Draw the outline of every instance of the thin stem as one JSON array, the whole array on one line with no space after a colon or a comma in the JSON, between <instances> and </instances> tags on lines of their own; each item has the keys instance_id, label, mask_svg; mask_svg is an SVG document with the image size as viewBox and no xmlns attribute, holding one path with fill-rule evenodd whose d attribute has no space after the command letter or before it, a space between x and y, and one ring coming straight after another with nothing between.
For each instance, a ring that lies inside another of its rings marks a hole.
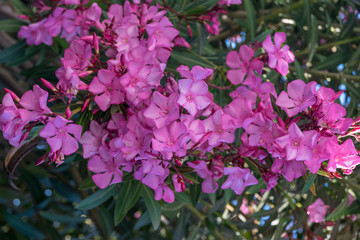
<instances>
[{"instance_id":1,"label":"thin stem","mask_svg":"<svg viewBox=\"0 0 360 240\"><path fill-rule=\"evenodd\" d=\"M360 41L360 37L358 36L359 37L350 38L342 40L329 43L323 45L316 48L315 50L317 51L322 50L336 46L338 46L354 42L356 42ZM301 51L299 51L294 53L296 57L297 56L300 56L305 55L309 53L309 49L305 49Z\"/></svg>"},{"instance_id":2,"label":"thin stem","mask_svg":"<svg viewBox=\"0 0 360 240\"><path fill-rule=\"evenodd\" d=\"M328 77L334 79L339 79L337 80L343 79L353 81L360 81L360 76L356 76L345 74L339 73L327 72L316 70L308 69L303 71L305 71L305 72L315 76L322 77ZM295 68L293 67L288 68L292 71L295 71Z\"/></svg>"}]
</instances>

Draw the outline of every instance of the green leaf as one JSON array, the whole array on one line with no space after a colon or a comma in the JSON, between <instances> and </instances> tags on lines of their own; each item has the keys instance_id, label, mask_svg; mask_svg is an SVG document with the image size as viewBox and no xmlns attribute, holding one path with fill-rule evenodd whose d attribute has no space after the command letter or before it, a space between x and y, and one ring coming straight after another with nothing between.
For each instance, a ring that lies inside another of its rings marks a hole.
<instances>
[{"instance_id":1,"label":"green leaf","mask_svg":"<svg viewBox=\"0 0 360 240\"><path fill-rule=\"evenodd\" d=\"M350 57L351 57L351 53L346 53L338 52L340 53L333 54L325 59L325 60L316 65L314 65L313 69L316 70L326 70L336 68L340 63L347 62Z\"/></svg>"},{"instance_id":2,"label":"green leaf","mask_svg":"<svg viewBox=\"0 0 360 240\"><path fill-rule=\"evenodd\" d=\"M262 189L266 189L267 186L263 179L261 178L258 183L258 184L252 186L245 192L248 194L253 194L257 193Z\"/></svg>"},{"instance_id":3,"label":"green leaf","mask_svg":"<svg viewBox=\"0 0 360 240\"><path fill-rule=\"evenodd\" d=\"M316 17L313 15L311 15L310 32L310 38L308 47L309 49L309 58L308 62L311 62L313 58L316 51L316 47L318 46L318 25Z\"/></svg>"},{"instance_id":4,"label":"green leaf","mask_svg":"<svg viewBox=\"0 0 360 240\"><path fill-rule=\"evenodd\" d=\"M326 221L335 221L341 218L345 215L346 207L347 207L348 197L346 196L341 202L334 210L334 211L325 218Z\"/></svg>"},{"instance_id":5,"label":"green leaf","mask_svg":"<svg viewBox=\"0 0 360 240\"><path fill-rule=\"evenodd\" d=\"M300 63L295 59L294 64L295 68L296 76L297 79L301 79L306 82L307 82L307 78L306 80L303 69Z\"/></svg>"},{"instance_id":6,"label":"green leaf","mask_svg":"<svg viewBox=\"0 0 360 240\"><path fill-rule=\"evenodd\" d=\"M154 228L155 229L157 229L159 227L161 220L161 207L159 203L159 202L154 199L154 195L152 191L146 186L145 185L142 189L142 196L145 202L146 207L149 212L152 224Z\"/></svg>"},{"instance_id":7,"label":"green leaf","mask_svg":"<svg viewBox=\"0 0 360 240\"><path fill-rule=\"evenodd\" d=\"M44 239L45 237L43 233L38 229L31 225L22 221L20 217L16 215L4 214L6 221L9 224L17 231L26 236L30 236L34 239Z\"/></svg>"},{"instance_id":8,"label":"green leaf","mask_svg":"<svg viewBox=\"0 0 360 240\"><path fill-rule=\"evenodd\" d=\"M186 15L190 15L199 14L203 13L208 10L212 7L216 5L218 2L218 0L199 0L195 1L192 1L191 3L186 6L184 14Z\"/></svg>"},{"instance_id":9,"label":"green leaf","mask_svg":"<svg viewBox=\"0 0 360 240\"><path fill-rule=\"evenodd\" d=\"M81 190L84 190L89 189L97 186L95 184L91 177L88 178L84 179L83 181L78 188Z\"/></svg>"},{"instance_id":10,"label":"green leaf","mask_svg":"<svg viewBox=\"0 0 360 240\"><path fill-rule=\"evenodd\" d=\"M201 184L195 184L195 183L190 185L190 196L192 205L195 207L199 199L201 192Z\"/></svg>"},{"instance_id":11,"label":"green leaf","mask_svg":"<svg viewBox=\"0 0 360 240\"><path fill-rule=\"evenodd\" d=\"M256 21L255 10L253 5L252 0L243 0L244 4L247 18L248 25L248 29L250 33L250 40L253 40L255 37L256 25Z\"/></svg>"},{"instance_id":12,"label":"green leaf","mask_svg":"<svg viewBox=\"0 0 360 240\"><path fill-rule=\"evenodd\" d=\"M7 48L0 53L0 63L7 63L10 61L12 61L24 55L25 50L27 46L27 45L25 40L21 40L19 41L13 45Z\"/></svg>"},{"instance_id":13,"label":"green leaf","mask_svg":"<svg viewBox=\"0 0 360 240\"><path fill-rule=\"evenodd\" d=\"M360 203L358 201L354 201L349 207L348 206L345 212L346 217L347 216L355 214L359 214L360 212Z\"/></svg>"},{"instance_id":14,"label":"green leaf","mask_svg":"<svg viewBox=\"0 0 360 240\"><path fill-rule=\"evenodd\" d=\"M127 213L135 204L138 200L142 189L142 185L141 181L133 180L128 182L120 184L120 189L116 202L114 216L114 221L115 225L118 225L123 219L127 214Z\"/></svg>"},{"instance_id":15,"label":"green leaf","mask_svg":"<svg viewBox=\"0 0 360 240\"><path fill-rule=\"evenodd\" d=\"M102 225L106 233L110 236L113 231L113 226L114 226L113 222L112 217L109 210L106 208L102 206L100 206L99 209L99 214L101 222Z\"/></svg>"},{"instance_id":16,"label":"green leaf","mask_svg":"<svg viewBox=\"0 0 360 240\"><path fill-rule=\"evenodd\" d=\"M145 226L151 223L150 214L149 216L149 211L146 211L146 212L142 214L138 221L136 222L134 226L134 230L138 230L144 226Z\"/></svg>"},{"instance_id":17,"label":"green leaf","mask_svg":"<svg viewBox=\"0 0 360 240\"><path fill-rule=\"evenodd\" d=\"M76 207L76 209L82 210L86 210L94 208L98 206L103 203L111 197L113 196L116 190L116 184L114 184L104 189L99 190L85 199L79 202L79 203Z\"/></svg>"},{"instance_id":18,"label":"green leaf","mask_svg":"<svg viewBox=\"0 0 360 240\"><path fill-rule=\"evenodd\" d=\"M213 68L217 66L216 65L204 57L198 55L190 52L183 52L173 51L171 55L171 59L174 59L181 64L184 64L190 67L192 67L196 65L199 65L203 67Z\"/></svg>"},{"instance_id":19,"label":"green leaf","mask_svg":"<svg viewBox=\"0 0 360 240\"><path fill-rule=\"evenodd\" d=\"M58 214L54 213L50 213L42 211L41 210L40 215L43 217L51 221L56 221L64 223L80 223L85 221L86 219L87 218L73 216L67 215Z\"/></svg>"},{"instance_id":20,"label":"green leaf","mask_svg":"<svg viewBox=\"0 0 360 240\"><path fill-rule=\"evenodd\" d=\"M0 31L8 32L9 33L16 33L20 30L21 26L25 25L26 24L25 22L14 19L5 19L0 21Z\"/></svg>"},{"instance_id":21,"label":"green leaf","mask_svg":"<svg viewBox=\"0 0 360 240\"><path fill-rule=\"evenodd\" d=\"M20 0L9 0L10 3L11 1L11 6L15 8L17 12L25 15L32 15L32 13L28 7L26 7L26 5Z\"/></svg>"},{"instance_id":22,"label":"green leaf","mask_svg":"<svg viewBox=\"0 0 360 240\"><path fill-rule=\"evenodd\" d=\"M192 202L189 196L190 195L188 195L184 192L175 192L175 198L176 200L181 202L183 203L187 203L191 204Z\"/></svg>"},{"instance_id":23,"label":"green leaf","mask_svg":"<svg viewBox=\"0 0 360 240\"><path fill-rule=\"evenodd\" d=\"M316 174L310 174L307 179L302 190L302 194L306 193L314 183L314 182L316 178Z\"/></svg>"},{"instance_id":24,"label":"green leaf","mask_svg":"<svg viewBox=\"0 0 360 240\"><path fill-rule=\"evenodd\" d=\"M163 211L164 215L170 218L176 217L176 216L183 207L184 205L184 203L179 201L174 201L174 202L169 204L165 204Z\"/></svg>"},{"instance_id":25,"label":"green leaf","mask_svg":"<svg viewBox=\"0 0 360 240\"><path fill-rule=\"evenodd\" d=\"M274 233L271 239L272 240L274 240L281 239L281 235L283 232L283 228L282 219L280 218Z\"/></svg>"},{"instance_id":26,"label":"green leaf","mask_svg":"<svg viewBox=\"0 0 360 240\"><path fill-rule=\"evenodd\" d=\"M341 39L345 39L347 37L353 32L353 28L354 28L357 22L357 15L356 15L352 13L347 15L347 20L343 27L341 28L341 32L340 37Z\"/></svg>"}]
</instances>

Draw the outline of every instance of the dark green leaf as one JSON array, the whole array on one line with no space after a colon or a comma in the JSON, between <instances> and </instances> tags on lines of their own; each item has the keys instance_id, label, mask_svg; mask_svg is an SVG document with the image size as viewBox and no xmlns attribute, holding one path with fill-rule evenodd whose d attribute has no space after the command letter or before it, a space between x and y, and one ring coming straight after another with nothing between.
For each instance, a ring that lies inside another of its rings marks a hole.
<instances>
[{"instance_id":1,"label":"dark green leaf","mask_svg":"<svg viewBox=\"0 0 360 240\"><path fill-rule=\"evenodd\" d=\"M255 38L256 24L256 19L255 10L253 4L251 0L244 0L243 2L244 4L247 18L249 33L250 31L250 40L252 40Z\"/></svg>"},{"instance_id":2,"label":"dark green leaf","mask_svg":"<svg viewBox=\"0 0 360 240\"><path fill-rule=\"evenodd\" d=\"M84 190L89 189L97 186L95 184L91 177L88 178L87 178L84 180L83 181L79 187L80 190Z\"/></svg>"},{"instance_id":3,"label":"dark green leaf","mask_svg":"<svg viewBox=\"0 0 360 240\"><path fill-rule=\"evenodd\" d=\"M201 192L201 184L195 184L195 183L190 185L190 194L191 202L193 206L197 206L196 205L199 199Z\"/></svg>"},{"instance_id":4,"label":"dark green leaf","mask_svg":"<svg viewBox=\"0 0 360 240\"><path fill-rule=\"evenodd\" d=\"M25 25L26 24L25 22L14 19L5 19L0 21L0 31L3 31L11 33L16 33L20 30L21 26Z\"/></svg>"},{"instance_id":5,"label":"dark green leaf","mask_svg":"<svg viewBox=\"0 0 360 240\"><path fill-rule=\"evenodd\" d=\"M85 221L86 219L87 218L73 216L69 215L65 215L54 213L49 213L41 210L40 215L49 220L54 222L55 221L61 222L64 223L80 223Z\"/></svg>"},{"instance_id":6,"label":"dark green leaf","mask_svg":"<svg viewBox=\"0 0 360 240\"><path fill-rule=\"evenodd\" d=\"M22 234L26 236L31 236L32 238L39 239L44 239L45 237L43 233L38 229L31 225L22 221L21 218L15 215L6 214L4 215L7 223L11 225L11 226Z\"/></svg>"},{"instance_id":7,"label":"dark green leaf","mask_svg":"<svg viewBox=\"0 0 360 240\"><path fill-rule=\"evenodd\" d=\"M115 225L118 225L123 219L126 215L129 210L133 207L138 200L142 189L142 184L141 182L136 180L132 180L132 181L120 184L120 189L116 202L114 216L114 221Z\"/></svg>"},{"instance_id":8,"label":"dark green leaf","mask_svg":"<svg viewBox=\"0 0 360 240\"><path fill-rule=\"evenodd\" d=\"M138 230L143 227L151 223L150 214L149 216L149 211L146 211L146 212L142 214L138 221L136 222L134 226L134 230Z\"/></svg>"},{"instance_id":9,"label":"dark green leaf","mask_svg":"<svg viewBox=\"0 0 360 240\"><path fill-rule=\"evenodd\" d=\"M302 194L306 193L314 183L314 182L316 178L316 174L310 174L307 179L302 190Z\"/></svg>"},{"instance_id":10,"label":"dark green leaf","mask_svg":"<svg viewBox=\"0 0 360 240\"><path fill-rule=\"evenodd\" d=\"M145 202L146 207L149 212L152 224L155 230L156 229L159 227L161 220L161 207L159 203L159 202L154 199L154 195L151 189L146 186L145 185L142 189L142 196Z\"/></svg>"},{"instance_id":11,"label":"dark green leaf","mask_svg":"<svg viewBox=\"0 0 360 240\"><path fill-rule=\"evenodd\" d=\"M85 199L79 202L79 203L76 207L76 209L85 210L91 209L96 207L98 206L113 196L116 190L116 184L113 184L105 189L101 189L96 192Z\"/></svg>"},{"instance_id":12,"label":"dark green leaf","mask_svg":"<svg viewBox=\"0 0 360 240\"><path fill-rule=\"evenodd\" d=\"M348 200L347 195L341 202L334 210L334 211L325 218L326 221L335 221L343 217L345 214L346 209Z\"/></svg>"}]
</instances>

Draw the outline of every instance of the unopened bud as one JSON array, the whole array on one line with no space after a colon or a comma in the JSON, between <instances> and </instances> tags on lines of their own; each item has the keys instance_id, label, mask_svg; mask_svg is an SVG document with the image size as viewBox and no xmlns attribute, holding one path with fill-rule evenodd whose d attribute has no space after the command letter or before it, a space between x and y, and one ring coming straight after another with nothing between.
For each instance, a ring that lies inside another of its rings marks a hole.
<instances>
[{"instance_id":1,"label":"unopened bud","mask_svg":"<svg viewBox=\"0 0 360 240\"><path fill-rule=\"evenodd\" d=\"M48 81L42 78L40 78L40 79L45 86L54 92L55 92L59 91Z\"/></svg>"},{"instance_id":2,"label":"unopened bud","mask_svg":"<svg viewBox=\"0 0 360 240\"><path fill-rule=\"evenodd\" d=\"M193 33L191 28L190 25L187 24L187 30L190 37L193 37Z\"/></svg>"},{"instance_id":3,"label":"unopened bud","mask_svg":"<svg viewBox=\"0 0 360 240\"><path fill-rule=\"evenodd\" d=\"M99 40L96 34L94 32L93 37L93 43L95 51L96 54L99 55Z\"/></svg>"},{"instance_id":4,"label":"unopened bud","mask_svg":"<svg viewBox=\"0 0 360 240\"><path fill-rule=\"evenodd\" d=\"M185 190L185 184L182 180L181 185L181 189L183 193Z\"/></svg>"},{"instance_id":5,"label":"unopened bud","mask_svg":"<svg viewBox=\"0 0 360 240\"><path fill-rule=\"evenodd\" d=\"M18 17L24 20L28 20L30 18L28 16L24 15L19 15Z\"/></svg>"},{"instance_id":6,"label":"unopened bud","mask_svg":"<svg viewBox=\"0 0 360 240\"><path fill-rule=\"evenodd\" d=\"M5 92L10 94L12 98L15 102L19 102L20 100L20 98L12 91L6 88L4 88L4 90Z\"/></svg>"},{"instance_id":7,"label":"unopened bud","mask_svg":"<svg viewBox=\"0 0 360 240\"><path fill-rule=\"evenodd\" d=\"M70 106L67 106L65 113L67 119L70 119L72 114L71 109L70 111Z\"/></svg>"},{"instance_id":8,"label":"unopened bud","mask_svg":"<svg viewBox=\"0 0 360 240\"><path fill-rule=\"evenodd\" d=\"M175 159L175 162L178 167L181 167L182 165L181 161L177 159Z\"/></svg>"},{"instance_id":9,"label":"unopened bud","mask_svg":"<svg viewBox=\"0 0 360 240\"><path fill-rule=\"evenodd\" d=\"M89 86L83 82L81 80L79 83L79 90L87 90Z\"/></svg>"},{"instance_id":10,"label":"unopened bud","mask_svg":"<svg viewBox=\"0 0 360 240\"><path fill-rule=\"evenodd\" d=\"M35 166L37 166L41 164L45 161L46 157L47 156L45 156L41 157L36 163Z\"/></svg>"},{"instance_id":11,"label":"unopened bud","mask_svg":"<svg viewBox=\"0 0 360 240\"><path fill-rule=\"evenodd\" d=\"M81 112L82 112L87 108L89 104L90 98L86 98L83 105L82 104Z\"/></svg>"}]
</instances>

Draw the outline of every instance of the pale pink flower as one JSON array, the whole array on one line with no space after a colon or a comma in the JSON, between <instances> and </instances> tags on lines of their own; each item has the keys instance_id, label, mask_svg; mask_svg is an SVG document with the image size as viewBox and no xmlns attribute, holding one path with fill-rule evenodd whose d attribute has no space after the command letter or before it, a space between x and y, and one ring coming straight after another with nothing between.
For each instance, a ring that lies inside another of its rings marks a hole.
<instances>
[{"instance_id":1,"label":"pale pink flower","mask_svg":"<svg viewBox=\"0 0 360 240\"><path fill-rule=\"evenodd\" d=\"M324 204L324 203L319 197L316 201L307 208L307 213L309 217L309 221L312 222L316 223L320 223L324 221L324 218L326 214L327 210L330 206Z\"/></svg>"}]
</instances>

